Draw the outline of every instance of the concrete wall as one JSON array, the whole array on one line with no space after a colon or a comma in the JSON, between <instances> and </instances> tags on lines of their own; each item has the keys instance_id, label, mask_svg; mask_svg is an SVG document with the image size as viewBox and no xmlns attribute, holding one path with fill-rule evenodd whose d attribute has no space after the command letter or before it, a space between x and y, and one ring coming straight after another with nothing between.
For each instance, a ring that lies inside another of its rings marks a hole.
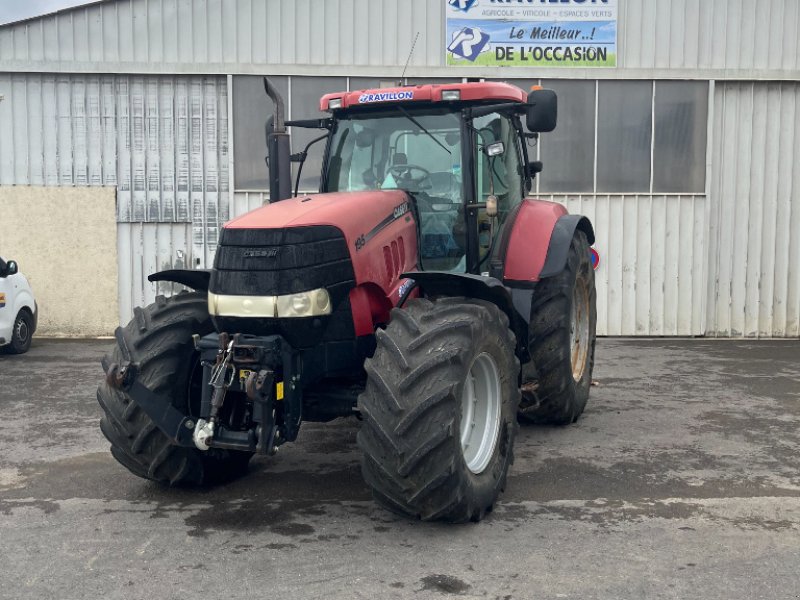
<instances>
[{"instance_id":1,"label":"concrete wall","mask_svg":"<svg viewBox=\"0 0 800 600\"><path fill-rule=\"evenodd\" d=\"M21 270L29 279L39 306L39 335L99 336L111 334L118 323L118 287L117 238L115 189L106 187L81 188L75 187L62 188L23 186L0 186L0 256L18 261Z\"/></svg>"}]
</instances>

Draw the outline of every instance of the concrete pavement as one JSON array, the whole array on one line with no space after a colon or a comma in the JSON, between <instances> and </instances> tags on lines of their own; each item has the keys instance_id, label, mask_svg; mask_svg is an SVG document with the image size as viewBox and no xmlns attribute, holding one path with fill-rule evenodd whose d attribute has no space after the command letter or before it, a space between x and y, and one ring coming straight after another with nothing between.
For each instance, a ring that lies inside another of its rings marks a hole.
<instances>
[{"instance_id":1,"label":"concrete pavement","mask_svg":"<svg viewBox=\"0 0 800 600\"><path fill-rule=\"evenodd\" d=\"M566 428L522 427L507 488L493 514L481 523L461 526L432 525L398 518L374 504L359 474L355 421L304 425L298 444L284 446L276 457L253 460L248 477L211 490L167 490L133 476L113 460L98 427L100 411L93 394L101 375L99 360L111 342L36 340L29 355L0 357L0 598L317 598L483 598L508 600L540 598L800 598L800 341L600 340L597 353L596 386L580 423Z\"/></svg>"}]
</instances>

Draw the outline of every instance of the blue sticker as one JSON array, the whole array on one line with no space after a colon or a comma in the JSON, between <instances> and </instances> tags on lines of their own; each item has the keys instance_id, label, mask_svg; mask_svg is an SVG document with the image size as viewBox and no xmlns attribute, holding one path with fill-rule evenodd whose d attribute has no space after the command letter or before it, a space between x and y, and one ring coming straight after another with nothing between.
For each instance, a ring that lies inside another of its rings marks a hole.
<instances>
[{"instance_id":1,"label":"blue sticker","mask_svg":"<svg viewBox=\"0 0 800 600\"><path fill-rule=\"evenodd\" d=\"M398 295L402 298L410 289L415 283L415 280L411 279L407 279L400 287L398 291Z\"/></svg>"},{"instance_id":2,"label":"blue sticker","mask_svg":"<svg viewBox=\"0 0 800 600\"><path fill-rule=\"evenodd\" d=\"M385 102L390 101L409 100L413 99L413 91L401 91L399 92L388 92L368 94L363 94L359 96L358 102L360 103Z\"/></svg>"}]
</instances>

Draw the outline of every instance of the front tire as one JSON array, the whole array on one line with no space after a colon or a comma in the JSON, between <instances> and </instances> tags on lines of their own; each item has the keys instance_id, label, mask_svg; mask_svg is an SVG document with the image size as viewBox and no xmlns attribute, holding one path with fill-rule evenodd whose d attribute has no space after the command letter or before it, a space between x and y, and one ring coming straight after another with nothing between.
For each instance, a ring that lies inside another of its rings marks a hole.
<instances>
[{"instance_id":1,"label":"front tire","mask_svg":"<svg viewBox=\"0 0 800 600\"><path fill-rule=\"evenodd\" d=\"M11 339L7 349L8 353L13 354L21 354L27 352L31 346L33 330L33 320L31 315L27 310L23 309L18 313L13 326Z\"/></svg>"},{"instance_id":2,"label":"front tire","mask_svg":"<svg viewBox=\"0 0 800 600\"><path fill-rule=\"evenodd\" d=\"M572 240L565 268L559 275L542 280L536 288L529 327L529 350L538 374L538 386L535 394L523 394L519 415L521 419L529 422L562 425L574 423L583 412L588 400L594 363L596 332L596 292L587 239L584 232L576 231Z\"/></svg>"},{"instance_id":3,"label":"front tire","mask_svg":"<svg viewBox=\"0 0 800 600\"><path fill-rule=\"evenodd\" d=\"M466 522L480 520L491 508L505 485L508 469L513 460L513 444L517 429L516 412L519 399L518 381L519 363L514 353L515 339L505 314L491 303L459 298L446 298L433 302L424 299L410 300L405 309L394 309L387 328L376 332L377 348L373 358L366 361L367 385L358 402L364 421L357 440L363 453L362 472L377 501L394 511L428 521Z\"/></svg>"},{"instance_id":4,"label":"front tire","mask_svg":"<svg viewBox=\"0 0 800 600\"><path fill-rule=\"evenodd\" d=\"M143 308L134 308L134 318L126 327L117 329L117 343L108 363L124 364L128 358L140 366L138 380L155 393L169 397L174 408L194 417L195 398L202 384L201 374L192 334L205 335L214 331L207 309L207 295L203 293L182 293L170 298L157 297L155 303ZM111 444L111 452L115 459L135 475L167 485L202 485L222 482L245 472L252 453L211 448L207 451L175 445L125 393L112 388L104 381L97 389L97 399L104 413L100 423L101 430Z\"/></svg>"}]
</instances>

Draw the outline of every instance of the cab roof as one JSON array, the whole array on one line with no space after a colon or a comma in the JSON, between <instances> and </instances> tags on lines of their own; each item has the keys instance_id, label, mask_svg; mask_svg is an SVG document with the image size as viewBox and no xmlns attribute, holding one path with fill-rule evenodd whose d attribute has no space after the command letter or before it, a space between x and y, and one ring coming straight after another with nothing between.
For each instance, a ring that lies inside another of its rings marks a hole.
<instances>
[{"instance_id":1,"label":"cab roof","mask_svg":"<svg viewBox=\"0 0 800 600\"><path fill-rule=\"evenodd\" d=\"M331 112L335 110L391 104L411 104L419 102L432 103L445 102L449 103L472 104L506 102L518 102L523 103L527 101L527 94L520 88L506 83L494 82L473 82L469 83L435 84L349 91L325 94L320 101L320 111ZM454 94L445 94L445 100L442 93L459 91L459 100L448 98ZM331 100L340 100L341 105L337 107L330 107Z\"/></svg>"}]
</instances>

